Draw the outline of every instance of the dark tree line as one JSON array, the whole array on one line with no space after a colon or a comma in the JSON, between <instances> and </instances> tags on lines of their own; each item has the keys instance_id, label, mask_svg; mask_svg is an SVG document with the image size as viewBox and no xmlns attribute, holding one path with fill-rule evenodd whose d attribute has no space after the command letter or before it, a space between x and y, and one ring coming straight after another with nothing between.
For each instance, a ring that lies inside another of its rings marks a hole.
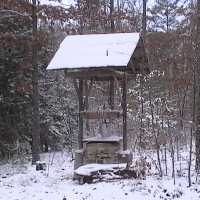
<instances>
[{"instance_id":1,"label":"dark tree line","mask_svg":"<svg viewBox=\"0 0 200 200\"><path fill-rule=\"evenodd\" d=\"M3 157L9 148L10 149L9 145L15 144L18 140L21 143L30 143L30 147L36 148L36 154L45 144L45 150L48 150L49 141L52 140L52 144L59 141L62 134L53 133L50 129L49 123L46 123L48 114L44 114L45 106L49 103L50 99L44 102L44 97L47 90L45 84L51 82L57 78L55 77L50 78L47 74L45 70L50 59L57 48L59 43L65 35L63 31L63 26L61 25L62 19L58 20L54 15L56 13L60 16L64 10L62 9L44 6L33 6L37 2L21 1L14 1L1 1L0 6L0 37L1 43L0 54L1 52L0 65L1 75L0 100L1 107L0 114L1 121L0 132L0 147ZM40 129L38 126L39 118L41 118L40 123ZM40 112L38 116L39 107L41 107ZM44 12L44 16L39 13ZM35 138L36 133L38 136ZM40 88L38 90L38 84Z\"/></svg>"}]
</instances>

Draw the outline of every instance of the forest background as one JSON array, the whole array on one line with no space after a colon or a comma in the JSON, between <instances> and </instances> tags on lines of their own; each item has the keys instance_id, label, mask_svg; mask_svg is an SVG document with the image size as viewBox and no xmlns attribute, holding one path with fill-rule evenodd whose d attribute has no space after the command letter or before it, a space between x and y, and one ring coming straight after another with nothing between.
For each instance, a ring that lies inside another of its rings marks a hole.
<instances>
[{"instance_id":1,"label":"forest background","mask_svg":"<svg viewBox=\"0 0 200 200\"><path fill-rule=\"evenodd\" d=\"M84 0L70 1L71 6L63 3L57 6L53 6L34 0L0 0L0 7L0 125L0 156L4 159L16 154L23 156L26 152L36 154L40 151L53 151L68 147L72 154L77 147L78 138L78 102L72 80L66 78L63 71L46 71L47 66L64 38L68 35L83 34L95 34L117 32L143 32L146 51L148 56L151 73L145 77L138 75L135 81L129 83L128 96L128 143L129 149L155 150L157 154L160 175L167 174L167 166L164 170L159 163L162 158L166 160L166 153L170 152L176 161L180 159L180 151L188 151L196 157L199 164L199 114L199 57L199 1L187 0L172 0L152 1L151 6L147 6L146 19L146 26L144 30L143 6L146 1L126 0ZM102 109L104 105L109 105L109 94L106 83L97 83L92 90L88 105L90 109L97 108ZM85 123L85 136L94 135L98 129L98 123L92 121ZM121 134L122 121L113 121L113 133ZM119 100L115 91L116 98L115 107L119 108ZM34 143L39 144L34 147Z\"/></svg>"}]
</instances>

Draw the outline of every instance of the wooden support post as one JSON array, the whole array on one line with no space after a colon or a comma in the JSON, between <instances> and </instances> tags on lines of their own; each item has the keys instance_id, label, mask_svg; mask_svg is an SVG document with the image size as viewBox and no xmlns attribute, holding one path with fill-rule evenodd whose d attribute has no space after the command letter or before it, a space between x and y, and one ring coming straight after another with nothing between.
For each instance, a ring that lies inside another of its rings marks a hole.
<instances>
[{"instance_id":1,"label":"wooden support post","mask_svg":"<svg viewBox=\"0 0 200 200\"><path fill-rule=\"evenodd\" d=\"M89 87L87 87L87 80L85 80L85 92L86 94L84 104L84 110L86 108L87 110L87 106L89 97L93 84L94 77L93 79L92 77Z\"/></svg>"},{"instance_id":2,"label":"wooden support post","mask_svg":"<svg viewBox=\"0 0 200 200\"><path fill-rule=\"evenodd\" d=\"M85 81L85 95L86 93L85 99L83 104L84 108L84 109L88 110L88 102L90 93L92 88L93 82L94 77L93 79L92 77L90 84L88 88L87 79ZM89 119L87 119L86 122L86 129L89 134L90 132L90 126Z\"/></svg>"},{"instance_id":3,"label":"wooden support post","mask_svg":"<svg viewBox=\"0 0 200 200\"><path fill-rule=\"evenodd\" d=\"M122 103L122 96L119 85L119 81L117 79L115 75L114 77L115 84L119 97L120 103Z\"/></svg>"},{"instance_id":4,"label":"wooden support post","mask_svg":"<svg viewBox=\"0 0 200 200\"><path fill-rule=\"evenodd\" d=\"M127 150L127 78L125 73L124 72L123 87L123 97L122 101L123 117L123 150Z\"/></svg>"},{"instance_id":5,"label":"wooden support post","mask_svg":"<svg viewBox=\"0 0 200 200\"><path fill-rule=\"evenodd\" d=\"M79 102L79 113L84 110L83 97L83 79L79 79L79 88L78 86L75 78L73 79L75 88L78 96ZM83 138L83 120L80 116L79 114L79 130L78 135L79 145L79 149L82 149L83 147L83 140L82 142Z\"/></svg>"},{"instance_id":6,"label":"wooden support post","mask_svg":"<svg viewBox=\"0 0 200 200\"><path fill-rule=\"evenodd\" d=\"M114 80L111 80L110 83L110 106L111 110L114 110Z\"/></svg>"},{"instance_id":7,"label":"wooden support post","mask_svg":"<svg viewBox=\"0 0 200 200\"><path fill-rule=\"evenodd\" d=\"M84 110L83 99L83 79L79 79L79 113ZM79 149L82 149L83 147L83 140L82 142L83 138L83 120L79 115Z\"/></svg>"}]
</instances>

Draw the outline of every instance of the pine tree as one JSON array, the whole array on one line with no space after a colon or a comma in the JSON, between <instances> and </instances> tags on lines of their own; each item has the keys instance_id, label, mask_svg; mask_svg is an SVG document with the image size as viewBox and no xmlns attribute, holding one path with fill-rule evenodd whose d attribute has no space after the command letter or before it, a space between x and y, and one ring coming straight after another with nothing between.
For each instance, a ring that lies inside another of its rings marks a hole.
<instances>
[{"instance_id":1,"label":"pine tree","mask_svg":"<svg viewBox=\"0 0 200 200\"><path fill-rule=\"evenodd\" d=\"M22 7L17 2L5 1L1 1L0 4L1 11L0 32L0 56L0 68L1 72L0 85L0 93L1 97L0 104L0 114L1 122L0 131L1 133L0 138L2 149L6 150L5 144L12 144L18 140L23 142L29 134L32 128L31 111L31 68L28 61L31 57L31 49L30 44L32 39L29 34L29 31L31 27L30 21L27 14L20 13ZM23 8L24 13L28 13L31 10L27 7ZM12 11L12 9L17 7L16 11ZM23 34L26 32L26 35Z\"/></svg>"},{"instance_id":2,"label":"pine tree","mask_svg":"<svg viewBox=\"0 0 200 200\"><path fill-rule=\"evenodd\" d=\"M148 14L149 23L149 27L148 27L150 31L167 32L172 31L170 30L175 30L180 23L178 20L178 17L181 13L182 8L179 6L180 0L157 0L155 4L151 9L148 9L149 15Z\"/></svg>"},{"instance_id":3,"label":"pine tree","mask_svg":"<svg viewBox=\"0 0 200 200\"><path fill-rule=\"evenodd\" d=\"M19 142L31 142L33 127L37 129L39 136L37 136L37 149L40 149L40 135L44 135L42 131L45 131L45 136L50 132L48 124L44 119L42 122L42 128L41 130L33 125L33 111L35 110L33 107L33 88L32 81L33 75L32 58L37 55L32 53L34 48L37 48L37 53L38 51L36 66L40 72L39 75L39 80L35 80L35 83L39 82L43 83L44 71L48 63L46 60L48 58L49 52L55 51L55 47L57 47L59 42L64 38L59 36L54 40L58 39L54 44L51 40L51 35L55 35L54 34L58 20L60 24L68 19L65 9L43 6L38 6L38 12L43 9L43 13L37 14L40 19L40 24L44 22L48 28L48 32L39 27L37 35L33 38L33 30L32 9L33 5L26 1L6 1L4 0L0 2L1 13L0 30L1 49L0 47L0 70L1 74L0 85L0 106L1 104L0 115L2 124L0 128L1 133L0 138L0 150L4 148L4 143L12 144L19 140ZM43 101L43 94L40 95L40 100ZM55 138L60 135L56 133L53 138ZM33 158L34 162L39 158ZM51 133L48 137L51 138ZM38 154L39 150L35 153ZM55 27L51 27L54 25L55 23ZM66 29L62 27L64 31ZM56 45L53 48L52 45Z\"/></svg>"}]
</instances>

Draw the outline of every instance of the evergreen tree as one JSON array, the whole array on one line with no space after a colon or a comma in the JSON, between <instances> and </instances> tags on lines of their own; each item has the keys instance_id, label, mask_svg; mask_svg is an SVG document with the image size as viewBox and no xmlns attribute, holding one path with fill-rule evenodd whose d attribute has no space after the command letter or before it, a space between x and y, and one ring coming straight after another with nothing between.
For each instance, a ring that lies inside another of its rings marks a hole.
<instances>
[{"instance_id":1,"label":"evergreen tree","mask_svg":"<svg viewBox=\"0 0 200 200\"><path fill-rule=\"evenodd\" d=\"M24 141L30 133L32 129L31 110L31 67L29 61L31 57L31 49L30 44L32 39L30 36L30 29L31 25L27 14L20 14L21 5L18 5L18 2L5 1L1 1L0 4L1 11L0 32L1 47L0 48L0 71L1 69L0 77L0 93L1 97L0 104L0 116L1 120L0 133L1 148L6 151L5 144L14 144L17 140ZM31 10L27 7L24 7L24 13L27 13ZM15 7L19 8L14 11L11 9Z\"/></svg>"},{"instance_id":2,"label":"evergreen tree","mask_svg":"<svg viewBox=\"0 0 200 200\"><path fill-rule=\"evenodd\" d=\"M41 14L37 14L39 18L38 23L39 24L37 37L33 38L32 9L32 4L24 1L6 1L4 0L0 2L1 13L0 30L1 49L0 47L0 69L1 73L0 86L0 102L1 106L0 113L1 120L0 133L0 150L5 148L5 144L13 144L17 141L22 142L26 141L31 143L33 128L33 89L32 80L33 74L32 61L33 53L33 47L37 47L37 63L39 71L39 83L44 83L44 78L46 78L46 68L50 59L49 56L52 57L52 53L56 51L58 45L63 38L58 32L66 31L64 26L55 31L58 27L57 24L61 24L68 19L65 9L61 9L57 7L39 6L37 11ZM48 140L49 145L52 142L48 139L53 137L54 141L61 137L62 133L51 134L50 127L46 120L44 120L44 113L41 111L42 122L41 123L41 130L37 130L41 135L41 145ZM43 84L40 84L41 89L40 96L41 105L45 106L44 100L46 89ZM46 117L50 111L46 108L42 107L41 110L45 110ZM44 23L47 28L45 30L40 26ZM59 110L66 106L62 105L64 107L56 108ZM36 144L40 146L40 141ZM43 10L43 14L39 11ZM51 84L51 80L47 84Z\"/></svg>"},{"instance_id":3,"label":"evergreen tree","mask_svg":"<svg viewBox=\"0 0 200 200\"><path fill-rule=\"evenodd\" d=\"M182 8L180 5L181 0L157 0L155 4L152 8L148 9L149 14L148 17L149 21L149 25L148 27L149 31L168 32L177 28L180 23L180 22L178 19L178 18L181 14Z\"/></svg>"}]
</instances>

